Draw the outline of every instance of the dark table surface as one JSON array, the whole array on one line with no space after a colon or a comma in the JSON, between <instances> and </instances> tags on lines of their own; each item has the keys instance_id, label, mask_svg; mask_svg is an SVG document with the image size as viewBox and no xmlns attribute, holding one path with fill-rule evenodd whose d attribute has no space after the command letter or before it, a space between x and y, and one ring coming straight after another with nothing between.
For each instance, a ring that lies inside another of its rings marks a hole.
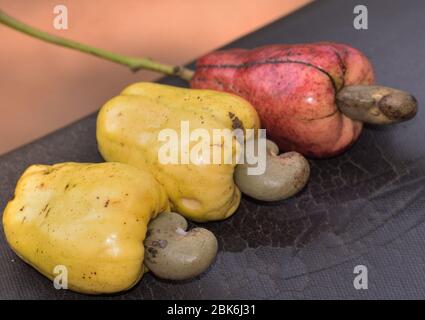
<instances>
[{"instance_id":1,"label":"dark table surface","mask_svg":"<svg viewBox=\"0 0 425 320\"><path fill-rule=\"evenodd\" d=\"M338 158L311 162L312 174L308 187L293 199L275 204L261 204L244 198L236 214L226 221L206 224L219 238L219 252L217 260L207 273L192 281L177 283L159 281L150 274L145 275L141 282L128 292L104 298L123 299L127 298L212 299L245 298L250 299L305 298L425 298L425 145L424 141L425 113L421 111L413 121L383 128L366 128L357 144L350 150ZM397 87L412 92L420 102L425 101L425 18L425 1L387 1L381 0L361 1L367 5L369 14L369 29L360 31L353 29L353 8L359 1L328 0L316 2L233 43L227 47L251 47L273 43L297 43L327 40L347 43L363 51L373 61L379 84ZM95 133L95 114L21 148L0 157L0 213L11 196L18 177L28 165L35 163L52 163L68 161L89 162L102 162L96 148ZM52 283L16 257L8 247L1 231L0 236L0 298L83 299L88 297L68 291L54 289ZM356 290L353 285L355 265L365 265L368 269L368 290ZM182 81L166 77L160 82L184 86Z\"/></svg>"}]
</instances>

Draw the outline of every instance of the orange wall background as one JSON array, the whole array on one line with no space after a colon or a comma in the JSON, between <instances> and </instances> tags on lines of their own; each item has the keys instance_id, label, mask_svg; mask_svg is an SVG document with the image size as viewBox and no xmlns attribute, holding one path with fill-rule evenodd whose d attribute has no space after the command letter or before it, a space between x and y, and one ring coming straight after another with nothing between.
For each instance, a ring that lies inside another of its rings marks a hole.
<instances>
[{"instance_id":1,"label":"orange wall background","mask_svg":"<svg viewBox=\"0 0 425 320\"><path fill-rule=\"evenodd\" d=\"M182 64L256 29L310 2L310 0L123 0L55 0L0 0L0 8L10 15L46 31L126 55L147 56L172 64ZM92 112L130 83L142 80L152 80L158 78L157 74L142 71L134 74L124 67L94 57L39 41L0 25L0 154L24 144L78 119ZM52 23L54 17L53 7L62 3L68 7L68 30L54 30Z\"/></svg>"}]
</instances>

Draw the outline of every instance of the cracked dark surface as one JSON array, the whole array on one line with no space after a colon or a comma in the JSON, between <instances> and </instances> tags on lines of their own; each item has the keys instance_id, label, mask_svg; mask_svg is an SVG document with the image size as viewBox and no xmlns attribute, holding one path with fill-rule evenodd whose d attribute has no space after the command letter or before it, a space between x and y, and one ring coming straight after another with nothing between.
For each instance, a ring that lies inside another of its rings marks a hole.
<instances>
[{"instance_id":1,"label":"cracked dark surface","mask_svg":"<svg viewBox=\"0 0 425 320\"><path fill-rule=\"evenodd\" d=\"M366 128L357 144L342 156L332 159L311 161L311 179L306 189L293 199L267 205L244 197L236 214L226 221L205 224L216 234L219 241L219 253L216 261L206 274L194 280L178 283L158 280L148 273L131 291L104 298L123 299L150 299L154 298L189 299L245 298L249 299L308 298L425 298L425 145L423 138L425 114L420 110L416 118L408 122L385 128ZM425 42L413 38L419 35L414 30L424 30L425 22L421 16L425 6L423 1L411 1L408 6L404 1L363 1L369 8L370 19L368 32L356 31L352 26L354 1L335 1L317 2L234 43L228 47L251 47L273 43L313 42L323 40L344 42L362 50L373 62L379 83L404 89L416 95L420 104L425 100L424 83L425 66L422 62ZM95 114L33 143L0 157L0 211L13 195L13 190L19 176L28 165L35 163L51 163L67 161L98 162L102 160L96 150L95 133ZM78 299L91 297L66 291L56 291L50 282L16 257L7 246L2 232L0 238L0 298L55 298ZM353 267L360 264L367 265L369 273L369 290L358 291L353 288ZM161 82L169 84L184 85L180 80L165 78Z\"/></svg>"}]
</instances>

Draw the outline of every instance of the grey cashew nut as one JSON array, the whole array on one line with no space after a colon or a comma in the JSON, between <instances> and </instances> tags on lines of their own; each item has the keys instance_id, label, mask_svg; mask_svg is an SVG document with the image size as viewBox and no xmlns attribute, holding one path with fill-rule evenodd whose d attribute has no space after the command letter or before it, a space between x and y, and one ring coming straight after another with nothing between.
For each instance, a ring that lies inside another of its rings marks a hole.
<instances>
[{"instance_id":1,"label":"grey cashew nut","mask_svg":"<svg viewBox=\"0 0 425 320\"><path fill-rule=\"evenodd\" d=\"M414 96L407 92L392 88L375 85L354 85L345 87L337 93L336 100L337 105L341 112L352 119L371 124L375 124L382 125L395 123L408 120L414 117L417 112L417 101Z\"/></svg>"},{"instance_id":2,"label":"grey cashew nut","mask_svg":"<svg viewBox=\"0 0 425 320\"><path fill-rule=\"evenodd\" d=\"M147 236L144 243L145 247L145 256L144 263L151 271L155 275L160 278L171 280L182 280L195 277L204 272L213 262L217 253L218 246L216 237L209 231L203 228L194 228L186 232L188 226L185 218L178 214L172 212L170 213L163 213L149 223L148 227Z\"/></svg>"},{"instance_id":3,"label":"grey cashew nut","mask_svg":"<svg viewBox=\"0 0 425 320\"><path fill-rule=\"evenodd\" d=\"M279 151L278 146L273 142L267 139L266 150L266 165L265 172L261 175L249 175L247 170L250 165L246 163L237 165L234 175L235 183L242 192L256 199L264 201L273 201L286 199L296 194L305 186L308 181L310 173L310 167L308 161L300 154L296 152L289 152L278 155Z\"/></svg>"}]
</instances>

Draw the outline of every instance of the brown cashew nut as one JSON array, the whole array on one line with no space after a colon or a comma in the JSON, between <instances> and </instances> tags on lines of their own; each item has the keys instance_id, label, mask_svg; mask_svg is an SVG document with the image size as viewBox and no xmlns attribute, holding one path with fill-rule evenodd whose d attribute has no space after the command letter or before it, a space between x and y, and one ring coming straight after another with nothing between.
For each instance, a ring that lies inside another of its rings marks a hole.
<instances>
[{"instance_id":1,"label":"brown cashew nut","mask_svg":"<svg viewBox=\"0 0 425 320\"><path fill-rule=\"evenodd\" d=\"M235 182L239 189L244 193L255 199L263 201L275 201L289 198L299 192L306 184L309 178L310 172L310 167L308 162L299 152L289 152L278 155L279 151L278 146L273 142L267 139L266 146L266 165L265 172L260 175L249 175L247 170L251 165L246 163L237 165L234 175Z\"/></svg>"},{"instance_id":2,"label":"brown cashew nut","mask_svg":"<svg viewBox=\"0 0 425 320\"><path fill-rule=\"evenodd\" d=\"M407 92L387 87L374 85L357 85L353 86L347 86L338 92L336 99L339 110L352 119L371 124L375 124L382 125L395 123L408 120L414 117L417 112L417 101L414 96Z\"/></svg>"},{"instance_id":3,"label":"brown cashew nut","mask_svg":"<svg viewBox=\"0 0 425 320\"><path fill-rule=\"evenodd\" d=\"M183 280L192 278L197 276L204 272L212 263L216 256L218 248L217 240L213 233L203 228L196 228L186 231L188 226L185 218L176 213L171 212L161 214L150 222L148 226L147 236L144 242L145 248L145 255L144 264L159 278L171 280Z\"/></svg>"}]
</instances>

